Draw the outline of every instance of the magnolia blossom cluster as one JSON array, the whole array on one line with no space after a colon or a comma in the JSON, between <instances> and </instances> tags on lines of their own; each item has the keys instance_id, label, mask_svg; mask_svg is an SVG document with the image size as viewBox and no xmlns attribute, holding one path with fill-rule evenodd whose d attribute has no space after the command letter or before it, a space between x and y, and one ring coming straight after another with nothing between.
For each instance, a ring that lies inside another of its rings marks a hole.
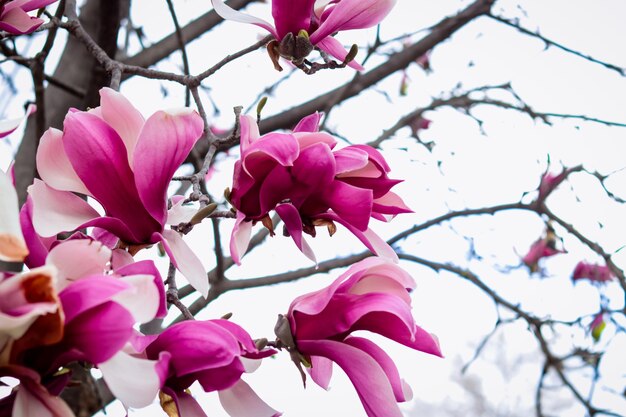
<instances>
[{"instance_id":1,"label":"magnolia blossom cluster","mask_svg":"<svg viewBox=\"0 0 626 417\"><path fill-rule=\"evenodd\" d=\"M287 350L305 379L303 365L315 383L328 389L335 362L351 380L369 417L401 416L397 403L409 400L413 395L390 356L373 341L355 332L369 331L421 352L442 356L436 338L417 325L411 313L411 291L416 287L413 278L398 266L395 251L369 228L370 218L387 222L398 214L412 212L391 189L401 180L389 178L390 167L380 152L364 144L339 148L336 138L319 130L319 113L303 118L291 132L273 132L261 137L255 120L247 115L240 118L240 159L236 162L229 202L237 213L231 237L231 257L238 264L247 248L253 223L261 222L273 232L269 211L275 211L284 223L284 229L303 253L316 260L303 235L315 236L318 225L332 233L342 224L376 255L358 262L327 287L296 298L276 325L276 340L253 339L241 326L227 319L182 321L152 335L141 334L139 325L166 317L168 305L164 280L153 261L135 259L136 253L161 244L170 261L199 293L207 297L210 283L200 260L183 239L201 212L183 197L167 195L173 177L207 127L197 112L187 108L157 112L146 119L122 94L106 87L100 91L100 106L86 111L71 109L65 117L62 130L50 128L41 137L35 160L39 176L29 188L26 202L19 208L11 171L0 173L0 260L25 263L26 272L0 272L0 377L11 377L20 381L0 402L0 416L74 417L73 412L59 395L71 380L70 366L76 362L99 369L112 394L128 409L146 407L159 396L167 415L204 417L208 415L188 390L196 381L205 392L217 392L224 410L234 417L274 417L281 414L263 401L244 380L244 374L255 371L263 359ZM212 0L216 11L225 17L262 26L276 38L268 47L274 60L283 57L295 63L302 62L314 47L348 63L348 52L332 36L338 31L370 27L379 23L393 7L395 0L332 0L272 1L274 25L231 9L219 0ZM34 31L43 21L26 13L54 2L50 0L0 0L0 29L18 35ZM0 122L0 138L8 135L17 128L22 118Z\"/></svg>"},{"instance_id":2,"label":"magnolia blossom cluster","mask_svg":"<svg viewBox=\"0 0 626 417\"><path fill-rule=\"evenodd\" d=\"M386 221L398 214L411 212L399 196L389 190L400 181L387 177L390 168L380 152L366 145L356 145L335 149L337 142L331 135L318 131L320 115L316 113L302 119L290 134L273 132L261 137L255 121L250 115L240 117L241 135L240 149L242 158L236 162L230 201L237 210L237 219L231 238L231 256L238 264L249 243L251 227L256 222L260 221L272 230L269 212L274 209L284 223L286 232L305 255L315 261L315 256L303 236L303 232L314 237L316 233L316 226L326 226L332 236L338 223L344 226L375 254L397 260L395 252L369 228L370 218Z\"/></svg>"}]
</instances>

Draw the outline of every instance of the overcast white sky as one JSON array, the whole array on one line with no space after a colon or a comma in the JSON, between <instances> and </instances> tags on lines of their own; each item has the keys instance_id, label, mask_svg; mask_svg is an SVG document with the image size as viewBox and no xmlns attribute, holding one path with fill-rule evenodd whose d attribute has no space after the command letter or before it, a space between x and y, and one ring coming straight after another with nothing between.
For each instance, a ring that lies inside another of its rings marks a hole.
<instances>
[{"instance_id":1,"label":"overcast white sky","mask_svg":"<svg viewBox=\"0 0 626 417\"><path fill-rule=\"evenodd\" d=\"M434 123L420 137L438 144L430 154L403 131L383 148L392 168L392 177L407 180L396 188L416 214L397 217L390 225L374 225L387 238L407 226L454 209L515 201L536 187L549 155L556 168L584 163L586 168L607 173L626 167L626 129L595 124L567 121L549 127L514 112L481 107L472 114L484 121L482 134L475 120L448 108L426 114ZM397 97L400 75L390 77L375 88L390 91L391 99L372 91L334 111L328 126L354 142L367 142L395 123L397 117L462 84L464 88L511 82L517 93L538 111L581 114L625 123L626 89L624 78L600 66L556 50L484 17L467 26L433 51L431 75L413 65L408 97ZM455 222L452 227L433 228L402 248L421 257L469 266L504 296L539 314L569 319L599 311L597 289L582 282L573 287L568 276L578 260L598 261L592 254L571 238L564 239L568 254L549 259L544 265L549 277L528 279L525 269L498 272L502 267L514 265L543 230L543 221L527 213L510 213ZM471 359L480 340L492 329L496 319L495 308L479 290L455 277L403 263L416 279L419 287L413 295L416 321L438 336L447 359L432 358L383 341L386 350L395 357L402 374L414 389L415 401L401 406L409 415L453 415L439 406L444 402L458 404L469 416L467 392L458 385L460 367ZM539 28L545 36L600 59L626 67L626 54L624 49L626 4L620 1L536 0L520 2L500 0L494 10L506 17L520 17L524 27ZM534 340L521 325L514 325L496 336L478 361L469 368L465 384L473 384L486 395L485 415L530 415L541 364ZM311 383L302 391L297 373L286 354L266 361L256 373L245 378L269 404L291 416L305 417L323 415L365 416L356 393L343 373L337 368L328 393ZM213 302L200 317L213 319L227 312L255 337L270 337L277 313L284 313L293 297L329 284L341 271L296 283L228 294ZM626 243L623 221L625 209L605 199L595 181L578 175L549 201L554 211L580 224L581 229L613 252ZM226 127L232 122L231 107L238 105L249 106L263 86L284 76L274 71L262 50L230 65L206 83L222 113L215 116L215 125ZM400 0L380 30L383 40L427 27L471 2L450 0L434 2ZM253 42L262 31L230 21L189 49L193 72L199 72L229 53ZM308 265L289 240L278 237L245 257L243 267L229 270L229 278L248 277ZM323 72L311 78L297 73L294 79L278 88L265 109L267 116L316 95L320 85L338 84L354 75L352 70ZM121 88L145 114L182 103L183 89L167 83L168 97L163 98L157 82L134 79ZM149 11L133 13L134 24L141 25L151 41L160 38L171 25L165 2L151 3ZM341 230L336 237L309 239L320 260L360 249L355 239ZM626 367L622 355L626 342L623 334L615 338L601 370L623 389ZM204 226L188 236L206 265L212 267L212 233ZM180 20L186 22L211 6L208 0L177 1ZM210 187L218 195L230 182L232 160L225 160ZM6 169L19 138L19 132L0 144L0 166ZM373 39L374 30L339 34L341 42L365 44ZM605 405L626 415L625 399L599 389ZM208 415L217 417L225 415L213 394L202 394ZM466 235L473 236L476 251L485 258L483 262L468 261ZM606 184L625 197L626 176L623 171ZM618 287L610 285L604 290L616 309L624 306ZM566 403L556 414L582 416L581 410ZM269 15L267 3L250 6L249 13ZM130 413L133 417L157 415L156 407ZM16 98L6 115L19 114L21 102ZM175 70L179 62L176 56L160 68ZM617 264L626 267L625 250L614 257ZM222 233L227 239L232 224L223 221ZM121 407L107 407L109 415L117 416ZM370 68L385 58L375 58L365 67ZM585 340L582 332L573 338Z\"/></svg>"}]
</instances>

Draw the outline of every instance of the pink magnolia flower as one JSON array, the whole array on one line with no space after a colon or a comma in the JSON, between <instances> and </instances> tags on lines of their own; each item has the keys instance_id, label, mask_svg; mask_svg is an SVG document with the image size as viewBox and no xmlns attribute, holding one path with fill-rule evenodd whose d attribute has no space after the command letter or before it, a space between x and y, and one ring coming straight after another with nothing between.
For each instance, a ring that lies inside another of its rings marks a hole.
<instances>
[{"instance_id":1,"label":"pink magnolia flower","mask_svg":"<svg viewBox=\"0 0 626 417\"><path fill-rule=\"evenodd\" d=\"M99 367L113 394L127 406L142 407L151 403L160 387L159 371L163 366L164 357L159 362L135 356L130 352L135 335L134 325L167 315L162 279L152 261L136 262L111 271L109 266L112 251L100 243L86 239L73 239L61 243L52 248L46 261L48 265L42 268L54 271L55 292L60 306L62 330L56 339L40 340L50 332L50 318L39 326L33 326L19 339L13 343L10 355L10 363L33 369L43 376L48 376L57 372L59 368L73 361L85 361ZM143 390L134 389L140 384ZM137 378L141 370L141 380Z\"/></svg>"},{"instance_id":2,"label":"pink magnolia flower","mask_svg":"<svg viewBox=\"0 0 626 417\"><path fill-rule=\"evenodd\" d=\"M441 352L436 339L417 325L411 314L411 300L409 291L415 288L415 283L411 276L395 264L377 257L371 257L355 264L326 288L298 297L291 303L287 316L290 331L286 338L279 330L276 334L282 342L293 338L293 347L287 342L288 350L295 351L311 365L309 372L313 380L327 390L332 373L332 362L337 363L346 373L355 387L368 417L402 417L396 402L408 401L412 395L410 388L401 378L393 361L383 349L368 339L351 335L354 331L365 330L379 334L413 349L439 356ZM281 327L280 318L277 330Z\"/></svg>"},{"instance_id":3,"label":"pink magnolia flower","mask_svg":"<svg viewBox=\"0 0 626 417\"><path fill-rule=\"evenodd\" d=\"M0 169L0 261L20 262L29 254L22 233L20 225L18 199L11 178Z\"/></svg>"},{"instance_id":4,"label":"pink magnolia flower","mask_svg":"<svg viewBox=\"0 0 626 417\"><path fill-rule=\"evenodd\" d=\"M36 17L29 16L27 12L42 8L58 0L0 0L0 29L15 35L32 33L45 21Z\"/></svg>"},{"instance_id":5,"label":"pink magnolia flower","mask_svg":"<svg viewBox=\"0 0 626 417\"><path fill-rule=\"evenodd\" d=\"M87 112L72 110L65 118L63 131L51 128L42 136L37 155L37 167L42 180L36 180L29 188L29 195L32 200L31 221L37 234L44 237L53 237L60 233L93 226L119 238L118 247L127 247L132 254L143 247L161 242L172 261L193 286L206 297L208 290L208 282L202 264L176 231L165 229L168 220L167 188L176 170L184 160L202 133L203 123L199 115L191 109L181 109L170 111L158 111L146 120L122 94L108 88L100 90L101 106ZM105 215L101 216L93 207L73 193L78 193L94 198L104 209Z\"/></svg>"},{"instance_id":6,"label":"pink magnolia flower","mask_svg":"<svg viewBox=\"0 0 626 417\"><path fill-rule=\"evenodd\" d=\"M270 228L268 213L273 208L282 219L287 231L301 251L311 259L316 260L314 254L302 236L303 231L315 237L315 226L326 225L333 234L335 226L334 221L344 225L374 253L397 259L394 251L381 239L368 228L370 218L389 220L397 214L411 212L397 195L389 190L400 181L388 178L387 173L391 170L382 155L376 150L366 145L355 145L334 151L336 140L329 134L317 131L320 115L316 113L302 119L292 133L270 133L261 137L254 119L249 116L241 116L241 158L235 165L231 202L238 212L230 243L231 255L237 264L247 247L253 222L261 221Z\"/></svg>"},{"instance_id":7,"label":"pink magnolia flower","mask_svg":"<svg viewBox=\"0 0 626 417\"><path fill-rule=\"evenodd\" d=\"M538 264L541 259L563 253L567 252L556 248L557 237L552 228L548 224L545 236L539 239L532 244L527 254L522 258L522 262L529 268L532 273L537 272L539 268Z\"/></svg>"},{"instance_id":8,"label":"pink magnolia flower","mask_svg":"<svg viewBox=\"0 0 626 417\"><path fill-rule=\"evenodd\" d=\"M592 282L601 283L605 283L614 279L615 277L613 273L608 266L595 264L581 261L576 265L572 275L572 280L575 281L582 279L587 279Z\"/></svg>"},{"instance_id":9,"label":"pink magnolia flower","mask_svg":"<svg viewBox=\"0 0 626 417\"><path fill-rule=\"evenodd\" d=\"M229 321L228 320L186 321L172 326L156 337L146 348L147 358L157 359L166 355L169 359L169 367L163 375L164 385L163 392L172 397L181 416L192 416L205 417L206 415L196 401L184 391L197 380L206 392L218 391L221 403L226 411L233 417L273 417L281 414L264 403L241 378L242 374L254 370L258 360L276 353L271 349L259 351L248 333L239 326Z\"/></svg>"},{"instance_id":10,"label":"pink magnolia flower","mask_svg":"<svg viewBox=\"0 0 626 417\"><path fill-rule=\"evenodd\" d=\"M339 41L332 37L334 33L345 30L369 28L381 22L391 10L395 4L397 0L272 0L272 14L274 21L274 25L264 20L235 10L226 5L222 0L212 0L215 11L225 19L256 25L266 30L275 38L276 42L267 48L275 48L276 53L285 58L295 62L302 60L316 47L341 61L345 59L348 53ZM354 62L350 62L350 66L359 70L363 70L362 66Z\"/></svg>"}]
</instances>

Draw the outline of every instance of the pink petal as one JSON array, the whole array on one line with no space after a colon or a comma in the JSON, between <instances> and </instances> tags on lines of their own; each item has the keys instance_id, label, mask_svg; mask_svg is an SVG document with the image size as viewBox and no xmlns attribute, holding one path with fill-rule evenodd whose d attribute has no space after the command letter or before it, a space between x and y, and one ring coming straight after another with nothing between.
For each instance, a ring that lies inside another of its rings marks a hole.
<instances>
[{"instance_id":1,"label":"pink petal","mask_svg":"<svg viewBox=\"0 0 626 417\"><path fill-rule=\"evenodd\" d=\"M280 133L271 133L260 138L248 147L242 157L242 167L245 172L253 178L257 178L262 174L267 172L276 164L284 166L292 166L294 162L299 156L299 146L297 141L293 135Z\"/></svg>"},{"instance_id":2,"label":"pink petal","mask_svg":"<svg viewBox=\"0 0 626 417\"><path fill-rule=\"evenodd\" d=\"M195 289L201 293L203 297L207 298L209 290L209 284L207 274L201 262L197 256L192 250L184 241L178 232L167 229L161 234L156 234L161 237L164 248L172 262L192 286Z\"/></svg>"},{"instance_id":3,"label":"pink petal","mask_svg":"<svg viewBox=\"0 0 626 417\"><path fill-rule=\"evenodd\" d=\"M241 212L237 212L237 218L231 234L230 245L230 256L237 265L241 265L241 257L246 253L251 237L252 221L245 221L246 215Z\"/></svg>"},{"instance_id":4,"label":"pink petal","mask_svg":"<svg viewBox=\"0 0 626 417\"><path fill-rule=\"evenodd\" d=\"M348 52L340 42L334 38L329 36L330 37L323 38L317 42L316 46L322 50L335 58L341 63L347 56ZM363 71L366 69L355 60L357 59L353 59L348 65L350 67L358 71ZM318 32L316 31L314 34Z\"/></svg>"},{"instance_id":5,"label":"pink petal","mask_svg":"<svg viewBox=\"0 0 626 417\"><path fill-rule=\"evenodd\" d=\"M72 283L61 291L60 290L59 296L63 304L66 324L87 311L95 307L109 302L117 294L129 289L130 285L120 280L102 275L97 276L85 277L82 279Z\"/></svg>"},{"instance_id":6,"label":"pink petal","mask_svg":"<svg viewBox=\"0 0 626 417\"><path fill-rule=\"evenodd\" d=\"M293 240L302 253L317 264L315 255L303 236L302 221L298 210L291 204L278 204L275 209L278 215L279 215Z\"/></svg>"},{"instance_id":7,"label":"pink petal","mask_svg":"<svg viewBox=\"0 0 626 417\"><path fill-rule=\"evenodd\" d=\"M127 152L127 159L133 168L133 155L140 132L144 124L144 119L140 112L120 93L110 88L105 87L100 90L101 115L105 122L115 130L124 142Z\"/></svg>"},{"instance_id":8,"label":"pink petal","mask_svg":"<svg viewBox=\"0 0 626 417\"><path fill-rule=\"evenodd\" d=\"M278 38L276 31L272 25L266 21L262 19L237 11L228 6L221 0L211 0L216 13L226 20L230 20L242 23L253 24L263 28L272 34L276 38Z\"/></svg>"},{"instance_id":9,"label":"pink petal","mask_svg":"<svg viewBox=\"0 0 626 417\"><path fill-rule=\"evenodd\" d=\"M18 7L4 12L0 18L0 29L8 32L12 34L25 34L30 33L37 29L44 21L38 18L29 16L25 11Z\"/></svg>"},{"instance_id":10,"label":"pink petal","mask_svg":"<svg viewBox=\"0 0 626 417\"><path fill-rule=\"evenodd\" d=\"M302 149L290 172L295 180L310 191L314 192L329 187L334 178L335 172L335 160L329 147L321 142Z\"/></svg>"},{"instance_id":11,"label":"pink petal","mask_svg":"<svg viewBox=\"0 0 626 417\"><path fill-rule=\"evenodd\" d=\"M28 192L32 200L32 218L34 228L38 234L45 237L52 236L64 231L71 231L77 229L85 223L101 216L88 203L79 197L69 192L63 191L58 191L49 187L41 180L35 179L33 184L28 187Z\"/></svg>"},{"instance_id":12,"label":"pink petal","mask_svg":"<svg viewBox=\"0 0 626 417\"><path fill-rule=\"evenodd\" d=\"M335 4L322 23L319 27L310 37L311 42L315 45L337 31L355 29L368 28L376 25L382 21L392 9L397 0L343 0Z\"/></svg>"},{"instance_id":13,"label":"pink petal","mask_svg":"<svg viewBox=\"0 0 626 417\"><path fill-rule=\"evenodd\" d=\"M71 112L65 117L63 142L65 150L74 169L92 195L104 208L108 216L120 219L125 224L131 226L142 243L149 238L152 232L162 230L162 224L155 220L147 211L137 191L134 175L127 160L125 144L116 132L100 118L86 112Z\"/></svg>"},{"instance_id":14,"label":"pink petal","mask_svg":"<svg viewBox=\"0 0 626 417\"><path fill-rule=\"evenodd\" d=\"M301 352L309 355L326 357L339 365L344 371L352 382L363 405L368 417L402 417L402 413L394 399L394 394L386 374L379 364L368 354L357 348L341 342L328 340L299 340L298 345Z\"/></svg>"},{"instance_id":15,"label":"pink petal","mask_svg":"<svg viewBox=\"0 0 626 417\"><path fill-rule=\"evenodd\" d=\"M404 202L398 195L390 191L382 197L378 198L373 201L373 211L378 213L389 214L393 217L397 214L404 213L409 213L413 212Z\"/></svg>"},{"instance_id":16,"label":"pink petal","mask_svg":"<svg viewBox=\"0 0 626 417\"><path fill-rule=\"evenodd\" d=\"M107 302L88 310L66 325L64 343L79 351L82 359L94 363L101 363L107 361L122 349L131 336L133 331L134 320L127 310L114 302Z\"/></svg>"},{"instance_id":17,"label":"pink petal","mask_svg":"<svg viewBox=\"0 0 626 417\"><path fill-rule=\"evenodd\" d=\"M57 279L57 287L58 291L62 290L71 283L84 277L91 275L103 275L107 269L107 264L110 260L111 256L111 250L99 242L86 239L76 239L74 240L67 240L63 242L51 249L46 260L46 264L55 266L58 270ZM80 258L80 262L75 261Z\"/></svg>"},{"instance_id":18,"label":"pink petal","mask_svg":"<svg viewBox=\"0 0 626 417\"><path fill-rule=\"evenodd\" d=\"M280 40L288 33L292 33L295 37L301 29L307 30L309 28L315 0L272 0L272 14L276 28L277 35L277 39Z\"/></svg>"},{"instance_id":19,"label":"pink petal","mask_svg":"<svg viewBox=\"0 0 626 417\"><path fill-rule=\"evenodd\" d=\"M263 401L245 381L239 380L236 384L229 388L218 392L220 401L225 411L232 417L274 417L282 415Z\"/></svg>"},{"instance_id":20,"label":"pink petal","mask_svg":"<svg viewBox=\"0 0 626 417\"><path fill-rule=\"evenodd\" d=\"M326 189L323 196L324 200L336 214L345 222L362 232L367 230L372 210L373 198L373 194L371 190L359 188L345 183L341 181L333 181Z\"/></svg>"},{"instance_id":21,"label":"pink petal","mask_svg":"<svg viewBox=\"0 0 626 417\"><path fill-rule=\"evenodd\" d=\"M336 175L359 170L367 166L368 162L368 154L360 149L352 147L346 147L348 148L341 149L333 153L336 161ZM381 173L377 171L375 177L379 176Z\"/></svg>"},{"instance_id":22,"label":"pink petal","mask_svg":"<svg viewBox=\"0 0 626 417\"><path fill-rule=\"evenodd\" d=\"M65 191L72 191L87 195L91 195L86 187L75 171L64 149L63 142L63 132L57 129L49 128L41 137L39 146L37 150L36 161L38 171L43 181L50 186L58 190Z\"/></svg>"},{"instance_id":23,"label":"pink petal","mask_svg":"<svg viewBox=\"0 0 626 417\"><path fill-rule=\"evenodd\" d=\"M29 252L23 237L20 225L20 220L18 200L17 195L10 177L0 169L0 261L20 262L27 256Z\"/></svg>"},{"instance_id":24,"label":"pink petal","mask_svg":"<svg viewBox=\"0 0 626 417\"><path fill-rule=\"evenodd\" d=\"M307 116L300 120L293 130L294 133L299 132L318 132L319 128L319 124L321 117L321 112L316 112Z\"/></svg>"},{"instance_id":25,"label":"pink petal","mask_svg":"<svg viewBox=\"0 0 626 417\"><path fill-rule=\"evenodd\" d=\"M167 387L163 387L163 392L172 397L174 400L180 417L207 417L206 413L202 409L195 399L190 395L183 391L174 391Z\"/></svg>"},{"instance_id":26,"label":"pink petal","mask_svg":"<svg viewBox=\"0 0 626 417\"><path fill-rule=\"evenodd\" d=\"M132 161L137 190L141 199L147 210L159 224L164 225L167 217L167 189L175 172L180 166L202 134L203 128L203 122L200 116L193 110L185 108L172 112L160 111L152 115L146 122L138 138Z\"/></svg>"},{"instance_id":27,"label":"pink petal","mask_svg":"<svg viewBox=\"0 0 626 417\"><path fill-rule=\"evenodd\" d=\"M164 354L160 360L151 360L133 356L127 353L120 351L106 361L98 364L98 367L102 372L103 377L107 385L115 397L121 401L125 407L141 408L150 405L153 401L162 385L163 380L159 372L160 362L169 362L169 354Z\"/></svg>"},{"instance_id":28,"label":"pink petal","mask_svg":"<svg viewBox=\"0 0 626 417\"><path fill-rule=\"evenodd\" d=\"M43 266L51 246L56 240L56 235L52 237L44 238L38 235L34 229L32 218L33 205L31 196L27 196L26 202L20 211L20 223L22 231L29 253L24 262L29 268L33 268Z\"/></svg>"},{"instance_id":29,"label":"pink petal","mask_svg":"<svg viewBox=\"0 0 626 417\"><path fill-rule=\"evenodd\" d=\"M387 377L394 393L395 398L397 402L404 402L410 400L412 392L405 390L405 383L401 378L397 368L394 362L384 350L373 342L367 339L359 337L349 337L344 340L344 342L361 350L368 354L381 366Z\"/></svg>"}]
</instances>

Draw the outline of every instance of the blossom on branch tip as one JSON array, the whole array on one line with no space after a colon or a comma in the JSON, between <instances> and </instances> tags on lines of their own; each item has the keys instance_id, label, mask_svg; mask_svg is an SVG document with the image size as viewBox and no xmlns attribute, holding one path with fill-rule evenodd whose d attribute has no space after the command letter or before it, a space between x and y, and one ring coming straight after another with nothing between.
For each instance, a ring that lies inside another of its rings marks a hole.
<instances>
[{"instance_id":1,"label":"blossom on branch tip","mask_svg":"<svg viewBox=\"0 0 626 417\"><path fill-rule=\"evenodd\" d=\"M440 347L435 337L416 325L411 313L410 291L415 288L415 282L409 274L397 265L382 258L371 257L355 264L326 288L300 296L291 303L287 316L289 334L285 338L283 325L283 331L276 332L278 339L291 351L305 358L304 366L310 366L309 373L314 382L327 390L332 374L332 362L337 363L345 372L352 382L369 417L402 417L396 402L410 401L412 395L411 389L401 377L395 364L383 349L368 339L351 335L354 331L365 330L379 334L413 349L441 357Z\"/></svg>"},{"instance_id":2,"label":"blossom on branch tip","mask_svg":"<svg viewBox=\"0 0 626 417\"><path fill-rule=\"evenodd\" d=\"M362 29L372 27L380 23L387 15L395 4L397 0L272 0L272 14L274 21L274 25L264 20L235 10L226 5L222 0L212 0L213 7L217 13L225 19L244 23L253 24L266 30L275 38L268 46L268 50L277 69L281 69L277 62L279 55L295 63L302 62L315 47L341 61L345 60L349 53L332 35L337 32L354 29ZM348 65L358 70L363 70L362 66L351 60Z\"/></svg>"},{"instance_id":3,"label":"blossom on branch tip","mask_svg":"<svg viewBox=\"0 0 626 417\"><path fill-rule=\"evenodd\" d=\"M241 378L243 373L253 371L260 364L260 360L277 352L269 349L259 351L249 334L241 327L227 320L220 319L203 321L187 321L176 324L165 330L148 344L145 350L148 358L155 360L164 356L168 356L168 366L163 373L163 392L174 400L180 416L207 416L196 401L186 391L193 382L199 382L205 392L218 391L221 402L226 412L233 417L273 417L282 415L262 401L255 393Z\"/></svg>"},{"instance_id":4,"label":"blossom on branch tip","mask_svg":"<svg viewBox=\"0 0 626 417\"><path fill-rule=\"evenodd\" d=\"M582 279L587 279L592 282L599 283L605 283L614 279L615 277L613 273L607 265L601 265L580 261L576 266L573 272L572 276L572 280L575 281Z\"/></svg>"},{"instance_id":5,"label":"blossom on branch tip","mask_svg":"<svg viewBox=\"0 0 626 417\"><path fill-rule=\"evenodd\" d=\"M364 243L367 248L377 255L397 259L394 251L379 237L369 229L370 217L387 222L397 214L411 212L399 196L389 190L402 180L390 179L386 174L391 170L382 155L375 149L366 145L353 145L335 151L336 139L329 134L317 131L320 114L316 113L302 119L292 133L279 133L275 132L260 136L255 119L250 116L241 116L240 159L235 164L230 202L237 210L237 218L231 237L230 248L233 259L237 264L247 248L253 223L260 221L273 232L269 211L275 210L284 223L284 229L304 254L314 261L315 256L303 236L303 232L315 236L317 226L326 226L331 236L335 230L335 222L340 223Z\"/></svg>"},{"instance_id":6,"label":"blossom on branch tip","mask_svg":"<svg viewBox=\"0 0 626 417\"><path fill-rule=\"evenodd\" d=\"M531 273L537 272L540 269L538 264L541 259L559 254L566 253L566 251L556 247L558 238L549 224L545 233L545 236L539 239L532 244L527 254L522 258L522 262L528 267Z\"/></svg>"},{"instance_id":7,"label":"blossom on branch tip","mask_svg":"<svg viewBox=\"0 0 626 417\"><path fill-rule=\"evenodd\" d=\"M37 168L42 180L36 180L28 189L32 207L30 214L34 230L39 236L46 237L87 227L95 227L119 238L118 247L127 248L132 255L141 248L161 242L172 261L194 288L206 297L208 290L208 281L202 264L176 231L165 229L168 216L167 189L176 170L185 159L201 135L203 128L202 118L194 111L187 108L156 112L146 120L124 96L108 87L100 90L101 106L89 111L70 110L65 119L63 131L52 128L44 133L37 152ZM101 216L90 204L74 193L83 194L97 201L104 209L105 215Z\"/></svg>"},{"instance_id":8,"label":"blossom on branch tip","mask_svg":"<svg viewBox=\"0 0 626 417\"><path fill-rule=\"evenodd\" d=\"M28 15L28 12L42 8L58 0L0 0L0 29L15 35L32 33L44 22L42 19Z\"/></svg>"}]
</instances>

